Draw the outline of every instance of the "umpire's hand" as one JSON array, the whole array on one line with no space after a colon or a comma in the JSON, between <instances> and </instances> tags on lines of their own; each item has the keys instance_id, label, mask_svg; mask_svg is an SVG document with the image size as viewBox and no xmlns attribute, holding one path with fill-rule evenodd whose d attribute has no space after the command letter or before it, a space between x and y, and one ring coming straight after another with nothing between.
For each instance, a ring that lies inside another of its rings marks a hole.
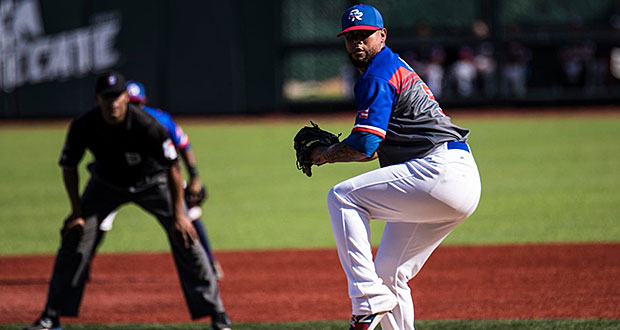
<instances>
[{"instance_id":1,"label":"umpire's hand","mask_svg":"<svg viewBox=\"0 0 620 330\"><path fill-rule=\"evenodd\" d=\"M198 236L193 226L187 217L188 216L182 215L177 215L174 224L174 229L179 238L183 240L185 248L189 248L198 240Z\"/></svg>"},{"instance_id":2,"label":"umpire's hand","mask_svg":"<svg viewBox=\"0 0 620 330\"><path fill-rule=\"evenodd\" d=\"M63 246L73 249L77 248L83 234L85 221L81 216L70 215L66 220L65 218L64 224L60 232Z\"/></svg>"}]
</instances>

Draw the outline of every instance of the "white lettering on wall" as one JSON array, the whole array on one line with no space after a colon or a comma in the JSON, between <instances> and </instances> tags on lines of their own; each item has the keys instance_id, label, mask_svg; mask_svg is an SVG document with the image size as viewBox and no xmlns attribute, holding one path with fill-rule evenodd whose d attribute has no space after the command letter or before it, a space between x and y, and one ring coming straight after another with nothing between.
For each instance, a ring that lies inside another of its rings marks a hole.
<instances>
[{"instance_id":1,"label":"white lettering on wall","mask_svg":"<svg viewBox=\"0 0 620 330\"><path fill-rule=\"evenodd\" d=\"M114 47L114 42L120 31L121 23L119 12L107 12L91 18L92 23L88 26L66 31L53 35L45 35L42 18L37 0L5 0L0 2L0 89L7 92L21 86L49 81L62 81L83 76L90 73L105 70L115 65L119 60L120 54Z\"/></svg>"}]
</instances>

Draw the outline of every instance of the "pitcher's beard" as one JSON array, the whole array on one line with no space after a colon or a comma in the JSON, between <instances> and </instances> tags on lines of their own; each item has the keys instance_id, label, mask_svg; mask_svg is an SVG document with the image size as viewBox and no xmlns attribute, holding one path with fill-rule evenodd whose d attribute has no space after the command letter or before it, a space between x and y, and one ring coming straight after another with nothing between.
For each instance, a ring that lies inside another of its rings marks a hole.
<instances>
[{"instance_id":1,"label":"pitcher's beard","mask_svg":"<svg viewBox=\"0 0 620 330\"><path fill-rule=\"evenodd\" d=\"M349 58L353 65L358 68L365 68L368 66L368 62L369 62L367 58L360 60L355 59L350 55L349 54Z\"/></svg>"},{"instance_id":2,"label":"pitcher's beard","mask_svg":"<svg viewBox=\"0 0 620 330\"><path fill-rule=\"evenodd\" d=\"M377 53L374 53L369 51L363 59L358 59L354 58L352 54L348 54L348 56L353 65L358 68L363 68L361 69L367 68L370 62L374 57Z\"/></svg>"}]
</instances>

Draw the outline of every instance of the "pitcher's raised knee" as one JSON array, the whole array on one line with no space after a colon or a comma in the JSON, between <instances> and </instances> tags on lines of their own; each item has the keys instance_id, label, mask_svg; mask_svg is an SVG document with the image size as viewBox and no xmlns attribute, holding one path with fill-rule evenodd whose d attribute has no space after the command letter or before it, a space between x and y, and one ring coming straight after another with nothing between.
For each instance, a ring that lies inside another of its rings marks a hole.
<instances>
[{"instance_id":1,"label":"pitcher's raised knee","mask_svg":"<svg viewBox=\"0 0 620 330\"><path fill-rule=\"evenodd\" d=\"M345 182L341 182L330 189L327 195L327 203L329 207L340 207L344 204L350 203L346 197L347 194L350 190L349 186Z\"/></svg>"}]
</instances>

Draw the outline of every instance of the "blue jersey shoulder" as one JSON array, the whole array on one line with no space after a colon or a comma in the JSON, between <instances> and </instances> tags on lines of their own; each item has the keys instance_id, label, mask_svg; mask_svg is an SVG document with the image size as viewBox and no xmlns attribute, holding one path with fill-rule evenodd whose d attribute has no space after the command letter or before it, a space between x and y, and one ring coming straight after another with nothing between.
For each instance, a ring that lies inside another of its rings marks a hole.
<instances>
[{"instance_id":1,"label":"blue jersey shoulder","mask_svg":"<svg viewBox=\"0 0 620 330\"><path fill-rule=\"evenodd\" d=\"M382 139L385 138L388 123L394 101L396 94L396 90L392 83L391 78L401 67L398 55L394 54L386 45L374 58L363 75L360 76L354 88L357 111L355 124L353 128L353 132L366 132L376 135Z\"/></svg>"},{"instance_id":2,"label":"blue jersey shoulder","mask_svg":"<svg viewBox=\"0 0 620 330\"><path fill-rule=\"evenodd\" d=\"M350 136L346 141L348 145L368 156L374 152L381 140L385 139L388 124L397 93L406 85L415 81L417 76L412 68L388 47L385 47L375 56L365 72L358 80L354 88L357 110L355 123Z\"/></svg>"},{"instance_id":3,"label":"blue jersey shoulder","mask_svg":"<svg viewBox=\"0 0 620 330\"><path fill-rule=\"evenodd\" d=\"M144 110L156 119L167 131L169 136L177 148L182 150L189 147L189 139L182 129L172 118L170 114L160 109L145 106Z\"/></svg>"}]
</instances>

